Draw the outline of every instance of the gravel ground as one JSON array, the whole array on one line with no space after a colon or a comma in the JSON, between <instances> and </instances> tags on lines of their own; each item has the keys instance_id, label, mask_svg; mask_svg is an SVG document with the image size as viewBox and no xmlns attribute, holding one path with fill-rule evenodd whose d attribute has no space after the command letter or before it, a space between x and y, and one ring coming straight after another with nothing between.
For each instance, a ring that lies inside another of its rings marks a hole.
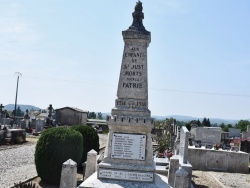
<instances>
[{"instance_id":1,"label":"gravel ground","mask_svg":"<svg viewBox=\"0 0 250 188\"><path fill-rule=\"evenodd\" d=\"M36 138L27 138L28 142L22 145L14 145L0 146L0 188L8 188L12 186L16 183L30 179L37 175L34 163L34 159L35 145L37 140L37 136ZM220 172L204 171L200 171L194 170L193 172L192 181L194 188L250 188L250 174L228 173ZM100 146L104 146L107 139L107 135L99 134L100 140ZM48 186L44 186L40 184L41 187L46 188L53 188ZM37 183L41 181L37 177L35 181Z\"/></svg>"},{"instance_id":2,"label":"gravel ground","mask_svg":"<svg viewBox=\"0 0 250 188\"><path fill-rule=\"evenodd\" d=\"M250 174L230 173L221 172L205 171L198 171L194 170L193 172L192 181L195 188L241 188L250 188Z\"/></svg>"},{"instance_id":3,"label":"gravel ground","mask_svg":"<svg viewBox=\"0 0 250 188\"><path fill-rule=\"evenodd\" d=\"M34 156L35 146L34 144L32 145L19 145L17 148L16 145L11 150L9 145L7 149L7 147L1 147L0 154L1 163L0 161L0 187L2 188L6 188L10 187L14 185L14 183L19 183L20 181L24 181L28 179L32 178L37 175L34 162Z\"/></svg>"}]
</instances>

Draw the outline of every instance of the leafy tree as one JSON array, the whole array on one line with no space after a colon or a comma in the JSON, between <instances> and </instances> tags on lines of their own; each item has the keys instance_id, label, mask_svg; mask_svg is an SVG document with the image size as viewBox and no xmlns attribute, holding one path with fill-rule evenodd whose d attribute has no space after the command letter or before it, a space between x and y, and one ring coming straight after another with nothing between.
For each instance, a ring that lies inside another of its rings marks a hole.
<instances>
[{"instance_id":1,"label":"leafy tree","mask_svg":"<svg viewBox=\"0 0 250 188\"><path fill-rule=\"evenodd\" d=\"M241 133L242 132L247 130L247 126L250 125L250 122L247 120L241 120L236 124L236 128L239 129L241 129Z\"/></svg>"},{"instance_id":2,"label":"leafy tree","mask_svg":"<svg viewBox=\"0 0 250 188\"><path fill-rule=\"evenodd\" d=\"M207 120L204 116L202 123L202 126L206 126L207 122Z\"/></svg>"},{"instance_id":3,"label":"leafy tree","mask_svg":"<svg viewBox=\"0 0 250 188\"><path fill-rule=\"evenodd\" d=\"M232 128L232 124L228 124L226 125L223 123L221 123L220 126L222 129L222 131L227 132L229 131L229 128Z\"/></svg>"},{"instance_id":4,"label":"leafy tree","mask_svg":"<svg viewBox=\"0 0 250 188\"><path fill-rule=\"evenodd\" d=\"M223 123L221 123L220 126L222 129L225 128L225 124Z\"/></svg>"},{"instance_id":5,"label":"leafy tree","mask_svg":"<svg viewBox=\"0 0 250 188\"><path fill-rule=\"evenodd\" d=\"M199 119L197 121L197 126L200 127L201 127L201 123Z\"/></svg>"},{"instance_id":6,"label":"leafy tree","mask_svg":"<svg viewBox=\"0 0 250 188\"><path fill-rule=\"evenodd\" d=\"M191 125L192 124L188 123L185 125L188 130L190 131L191 129Z\"/></svg>"},{"instance_id":7,"label":"leafy tree","mask_svg":"<svg viewBox=\"0 0 250 188\"><path fill-rule=\"evenodd\" d=\"M80 165L81 164L86 161L87 157L87 153L92 149L94 149L98 154L99 150L99 137L96 131L92 127L88 126L78 125L73 125L75 126L71 126L70 128L77 131L81 133L83 138L83 151ZM81 165L79 166L78 164L79 168Z\"/></svg>"},{"instance_id":8,"label":"leafy tree","mask_svg":"<svg viewBox=\"0 0 250 188\"><path fill-rule=\"evenodd\" d=\"M157 133L156 136L156 140L159 146L158 147L156 150L158 150L160 152L164 152L166 148L170 147L172 143L171 142L171 125L174 121L174 119L172 118L168 119L164 120L166 121L160 121L156 122L156 126L154 127L156 127L163 130L161 133Z\"/></svg>"},{"instance_id":9,"label":"leafy tree","mask_svg":"<svg viewBox=\"0 0 250 188\"><path fill-rule=\"evenodd\" d=\"M98 119L101 119L99 120L104 119L102 117L102 113L100 111L98 114Z\"/></svg>"},{"instance_id":10,"label":"leafy tree","mask_svg":"<svg viewBox=\"0 0 250 188\"><path fill-rule=\"evenodd\" d=\"M96 113L94 112L89 112L88 114L88 118L91 119L96 119Z\"/></svg>"},{"instance_id":11,"label":"leafy tree","mask_svg":"<svg viewBox=\"0 0 250 188\"><path fill-rule=\"evenodd\" d=\"M202 126L211 127L211 124L209 118L204 117L203 121L202 122Z\"/></svg>"},{"instance_id":12,"label":"leafy tree","mask_svg":"<svg viewBox=\"0 0 250 188\"><path fill-rule=\"evenodd\" d=\"M21 110L19 105L17 109L16 110L16 114L15 112L15 108L12 113L12 114L18 117L20 117L24 116L24 112L22 111Z\"/></svg>"},{"instance_id":13,"label":"leafy tree","mask_svg":"<svg viewBox=\"0 0 250 188\"><path fill-rule=\"evenodd\" d=\"M206 124L207 127L211 127L210 121L208 117Z\"/></svg>"}]
</instances>

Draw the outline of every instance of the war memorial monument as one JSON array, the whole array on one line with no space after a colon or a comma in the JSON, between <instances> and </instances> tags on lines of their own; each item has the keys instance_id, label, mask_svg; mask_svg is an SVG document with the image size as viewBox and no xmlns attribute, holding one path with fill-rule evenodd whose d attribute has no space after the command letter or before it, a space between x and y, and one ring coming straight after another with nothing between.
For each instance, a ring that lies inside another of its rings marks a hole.
<instances>
[{"instance_id":1,"label":"war memorial monument","mask_svg":"<svg viewBox=\"0 0 250 188\"><path fill-rule=\"evenodd\" d=\"M82 183L79 187L134 187L169 187L167 183L167 177L159 175L155 173L155 163L153 159L153 151L152 146L151 131L154 126L154 119L151 118L151 113L148 107L148 81L147 58L147 49L151 40L151 33L145 29L142 21L144 17L142 4L139 0L136 4L133 14L133 23L128 29L122 32L124 43L125 42L117 94L117 98L115 101L115 106L112 110L111 116L107 116L107 123L109 127L109 134L103 161L97 165L97 172L95 173Z\"/></svg>"}]
</instances>

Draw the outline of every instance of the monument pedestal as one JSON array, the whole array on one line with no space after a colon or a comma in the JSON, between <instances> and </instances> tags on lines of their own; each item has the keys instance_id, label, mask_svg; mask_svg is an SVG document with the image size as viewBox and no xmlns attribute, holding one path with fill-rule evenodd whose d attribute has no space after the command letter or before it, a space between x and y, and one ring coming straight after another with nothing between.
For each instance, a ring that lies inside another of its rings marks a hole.
<instances>
[{"instance_id":1,"label":"monument pedestal","mask_svg":"<svg viewBox=\"0 0 250 188\"><path fill-rule=\"evenodd\" d=\"M102 179L98 179L97 176L97 172L92 175L79 186L78 188L169 188L167 177L157 174L155 174L155 180L153 183L145 182L137 182L121 180Z\"/></svg>"},{"instance_id":2,"label":"monument pedestal","mask_svg":"<svg viewBox=\"0 0 250 188\"><path fill-rule=\"evenodd\" d=\"M98 178L118 179L122 180L137 181L154 182L155 163L153 159L153 155L151 134L151 130L154 125L152 119L148 118L147 120L141 119L140 121L136 119L132 118L129 121L128 117L111 117L108 119L109 129L109 135L103 161L98 166Z\"/></svg>"}]
</instances>

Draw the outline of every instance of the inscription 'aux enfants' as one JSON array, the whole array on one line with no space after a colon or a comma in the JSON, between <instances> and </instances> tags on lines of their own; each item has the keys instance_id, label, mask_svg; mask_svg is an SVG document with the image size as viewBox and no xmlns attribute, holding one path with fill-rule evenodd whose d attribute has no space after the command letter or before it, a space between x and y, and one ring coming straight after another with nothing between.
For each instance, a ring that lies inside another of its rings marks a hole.
<instances>
[{"instance_id":1,"label":"inscription 'aux enfants'","mask_svg":"<svg viewBox=\"0 0 250 188\"><path fill-rule=\"evenodd\" d=\"M125 71L124 72L124 76L129 77L134 77L132 76L138 77L142 76L142 72L140 72L144 69L144 65L138 64L124 64L123 67ZM132 59L132 63L139 63L138 58L144 58L146 57L145 53L136 52L140 50L138 47L133 47L129 49L135 52L125 53L124 52L124 57L127 58L131 57ZM122 87L125 88L143 88L143 87L142 83L137 83L141 81L141 79L139 78L126 78L126 81L129 81L127 82L123 82Z\"/></svg>"}]
</instances>

